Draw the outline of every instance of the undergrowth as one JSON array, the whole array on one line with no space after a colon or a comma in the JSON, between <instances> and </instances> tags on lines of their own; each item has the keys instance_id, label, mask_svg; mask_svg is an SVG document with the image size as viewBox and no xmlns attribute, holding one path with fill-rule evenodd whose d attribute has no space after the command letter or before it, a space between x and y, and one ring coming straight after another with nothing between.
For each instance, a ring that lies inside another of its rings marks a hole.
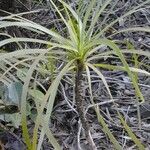
<instances>
[{"instance_id":1,"label":"undergrowth","mask_svg":"<svg viewBox=\"0 0 150 150\"><path fill-rule=\"evenodd\" d=\"M23 133L23 137L27 147L30 150L41 149L42 143L46 135L53 147L57 150L62 149L58 142L54 137L49 127L50 121L55 100L62 79L69 74L73 75L72 81L75 88L74 90L76 109L85 133L85 137L88 142L90 149L96 150L97 146L94 142L90 130L90 126L85 114L83 90L84 87L83 82L84 80L83 75L87 80L90 96L90 101L94 109L99 123L103 131L113 144L114 148L120 150L122 146L111 132L106 123L104 118L100 112L101 108L93 101L92 79L91 75L96 74L103 83L110 97L110 100L114 101L111 91L105 77L102 72L102 69L111 70L120 70L127 73L134 89L138 105L145 101L138 84L138 74L140 73L146 76L150 75L148 71L139 68L138 56L150 57L150 53L148 51L138 50L135 49L133 44L127 40L123 41L115 38L115 35L127 32L150 32L150 28L141 26L126 28L119 30L114 29L113 26L126 17L140 11L149 4L149 0L144 1L143 3L139 4L119 17L112 19L107 23L109 17L113 11L113 5L109 5L114 1L110 0L102 1L96 0L84 2L85 1L80 1L74 9L67 3L61 0L58 0L57 5L51 0L50 1L51 5L57 14L59 19L65 28L61 29L66 33L63 35L54 29L48 29L27 19L21 17L21 14L12 14L1 18L0 23L0 29L17 26L18 27L40 34L41 36L47 34L50 38L50 40L43 40L39 38L9 37L1 41L0 42L0 47L14 42L19 45L19 49L9 53L2 52L0 56L1 66L1 80L6 86L13 82L21 81L23 83L20 103L21 123ZM28 96L33 95L37 113L34 123L33 135L29 135L27 113ZM127 124L121 113L117 110L118 117L123 127L129 135L132 140L140 150L145 149L143 144L135 135ZM36 71L42 76L48 75L50 79L50 84L47 90L40 84L35 75ZM43 45L43 47L30 48L27 44L29 43ZM116 59L119 64L108 64L106 59ZM39 85L45 92L44 94L37 89ZM11 69L16 70L11 76L10 74ZM23 74L20 78L17 74L19 72ZM124 48L120 47L122 43L127 47ZM26 44L24 49L20 43ZM132 58L127 58L128 55L132 55ZM98 20L103 17L103 22ZM113 106L117 107L115 101ZM114 5L120 1L117 0ZM113 33L109 31L113 29ZM130 62L133 62L132 67ZM37 96L38 93L41 96Z\"/></svg>"}]
</instances>

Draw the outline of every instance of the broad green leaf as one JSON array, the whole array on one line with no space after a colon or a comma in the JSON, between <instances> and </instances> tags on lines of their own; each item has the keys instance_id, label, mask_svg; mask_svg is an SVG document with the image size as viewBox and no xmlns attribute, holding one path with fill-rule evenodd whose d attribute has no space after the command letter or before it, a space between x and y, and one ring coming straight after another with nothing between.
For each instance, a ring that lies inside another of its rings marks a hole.
<instances>
[{"instance_id":1,"label":"broad green leaf","mask_svg":"<svg viewBox=\"0 0 150 150\"><path fill-rule=\"evenodd\" d=\"M12 82L8 87L8 96L10 101L15 104L19 106L17 107L20 107L21 100L22 88L23 86L21 82Z\"/></svg>"},{"instance_id":2,"label":"broad green leaf","mask_svg":"<svg viewBox=\"0 0 150 150\"><path fill-rule=\"evenodd\" d=\"M34 100L38 100L41 104L44 99L44 94L39 90L35 89L31 89L28 91L30 95L34 98L36 99Z\"/></svg>"},{"instance_id":3,"label":"broad green leaf","mask_svg":"<svg viewBox=\"0 0 150 150\"><path fill-rule=\"evenodd\" d=\"M5 120L6 122L10 122L12 126L16 127L14 128L19 128L21 124L21 117L20 113L16 113L12 114L5 114Z\"/></svg>"}]
</instances>

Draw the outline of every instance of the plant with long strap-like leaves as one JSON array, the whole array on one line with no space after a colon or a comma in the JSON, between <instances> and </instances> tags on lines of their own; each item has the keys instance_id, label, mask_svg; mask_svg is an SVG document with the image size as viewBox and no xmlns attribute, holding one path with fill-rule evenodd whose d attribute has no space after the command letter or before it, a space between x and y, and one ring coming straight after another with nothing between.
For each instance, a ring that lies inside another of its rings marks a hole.
<instances>
[{"instance_id":1,"label":"plant with long strap-like leaves","mask_svg":"<svg viewBox=\"0 0 150 150\"><path fill-rule=\"evenodd\" d=\"M22 127L24 139L28 149L31 150L40 149L45 135L46 135L53 146L56 150L60 150L61 148L49 129L49 123L57 91L62 78L69 72L74 73L75 77L75 98L77 111L85 133L86 140L88 141L90 149L96 150L97 149L90 132L90 127L87 119L84 113L84 106L83 108L84 98L82 95L82 90L83 74L86 74L88 81L90 92L91 103L95 106L95 110L99 121L103 128L103 130L110 139L116 149L121 149L121 145L119 143L111 133L97 107L94 103L92 95L91 76L90 70L94 71L103 82L112 100L113 100L109 87L105 78L99 69L101 68L126 71L131 80L137 97L141 103L144 99L139 87L134 73L142 73L149 76L149 72L134 67L130 67L125 57L124 53L143 55L150 58L150 53L139 50L126 50L124 51L120 49L114 41L104 37L104 33L111 27L120 20L132 14L141 10L144 5L149 4L150 0L147 0L113 21L101 29L96 26L99 18L104 11L112 2L112 0L107 0L102 4L97 0L88 1L85 3L81 2L76 11L68 4L61 0L58 0L61 6L61 10L52 0L49 0L62 21L63 24L65 24L67 33L63 35L48 29L40 25L26 19L22 18L19 14L15 15L10 15L2 18L0 22L0 29L12 26L21 27L40 34L46 34L51 37L50 41L38 39L18 37L10 38L0 41L0 46L14 42L18 43L23 42L27 43L30 42L43 44L50 48L40 49L23 49L9 53L4 53L0 55L0 60L6 64L7 64L6 60L12 60L15 56L16 66L14 63L11 67L20 70L17 66L19 63L23 65L27 68L29 68L24 81L21 103ZM38 113L35 123L32 140L31 142L27 127L26 108L26 103L28 92L29 84L32 78L34 70L38 71L38 65L40 61L47 59L47 53L50 58L57 60L64 61L62 69L56 72L56 75L53 80L44 97L44 100L40 104L36 101L37 113ZM122 66L118 66L100 63L93 63L98 59L102 59L108 57L116 57L122 64ZM138 31L150 32L150 28L138 27L133 27L114 32L112 36L123 32ZM121 121L131 136L138 147L145 149L141 143L134 135L120 115ZM5 84L10 80L4 75L9 72L6 66L3 66L4 73L1 79ZM41 130L38 144L37 146L38 134L38 130L41 126ZM24 59L29 58L31 65L27 63L28 59L23 62L18 58ZM104 52L100 52L101 48L106 46L106 50ZM109 16L109 12L104 19L103 25ZM42 114L45 107L46 109L46 114ZM117 0L116 4L120 0Z\"/></svg>"}]
</instances>

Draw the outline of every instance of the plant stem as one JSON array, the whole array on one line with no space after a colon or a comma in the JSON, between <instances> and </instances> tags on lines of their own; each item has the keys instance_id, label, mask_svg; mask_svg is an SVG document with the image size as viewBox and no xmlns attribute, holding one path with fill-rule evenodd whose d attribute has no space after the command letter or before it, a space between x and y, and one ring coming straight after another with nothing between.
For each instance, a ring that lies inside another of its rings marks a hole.
<instances>
[{"instance_id":1,"label":"plant stem","mask_svg":"<svg viewBox=\"0 0 150 150\"><path fill-rule=\"evenodd\" d=\"M83 127L85 134L86 139L88 142L91 150L95 150L97 149L93 140L90 133L90 129L89 124L84 114L84 107L83 105L84 99L82 95L82 89L83 75L83 71L84 67L83 63L79 60L77 60L77 65L76 63L77 67L75 81L75 97L77 108L78 114L81 121L81 123Z\"/></svg>"}]
</instances>

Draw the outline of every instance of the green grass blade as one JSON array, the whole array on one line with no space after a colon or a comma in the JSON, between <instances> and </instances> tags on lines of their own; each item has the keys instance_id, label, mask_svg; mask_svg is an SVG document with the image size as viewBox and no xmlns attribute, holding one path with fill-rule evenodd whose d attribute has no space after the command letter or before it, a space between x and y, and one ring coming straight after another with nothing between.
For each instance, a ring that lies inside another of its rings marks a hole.
<instances>
[{"instance_id":1,"label":"green grass blade","mask_svg":"<svg viewBox=\"0 0 150 150\"><path fill-rule=\"evenodd\" d=\"M109 37L111 37L117 34L125 32L130 32L128 31L132 32L136 32L140 31L145 32L150 32L150 28L148 27L130 27L132 28L122 29L110 35Z\"/></svg>"},{"instance_id":2,"label":"green grass blade","mask_svg":"<svg viewBox=\"0 0 150 150\"><path fill-rule=\"evenodd\" d=\"M6 59L10 59L14 57L22 57L29 54L29 55L32 54L37 54L44 53L48 50L44 49L24 49L16 51L7 53L1 53L0 58L1 61Z\"/></svg>"},{"instance_id":3,"label":"green grass blade","mask_svg":"<svg viewBox=\"0 0 150 150\"><path fill-rule=\"evenodd\" d=\"M119 0L115 0L113 4L112 2L112 5L110 9L105 11L107 12L105 13L107 13L104 17L104 18L100 24L100 27L95 31L94 35L98 33L99 31L100 29L101 31L102 26L106 24L107 24L107 20L110 14L112 14L114 10L113 10L118 2L119 2Z\"/></svg>"},{"instance_id":4,"label":"green grass blade","mask_svg":"<svg viewBox=\"0 0 150 150\"><path fill-rule=\"evenodd\" d=\"M37 148L38 132L38 130L41 123L41 119L43 116L38 113L35 123L35 124L33 132L32 145L32 149L30 150L36 150Z\"/></svg>"},{"instance_id":5,"label":"green grass blade","mask_svg":"<svg viewBox=\"0 0 150 150\"><path fill-rule=\"evenodd\" d=\"M87 62L102 58L113 57L115 57L110 55L114 54L113 55L116 53L113 51L106 51L108 52L103 52L99 54L93 55L88 58L87 58ZM149 58L150 57L150 53L148 51L138 50L131 49L133 50L131 50L124 49L120 51L125 54L135 54L148 57ZM94 49L92 50L86 54L86 57L90 56L89 55L97 51Z\"/></svg>"},{"instance_id":6,"label":"green grass blade","mask_svg":"<svg viewBox=\"0 0 150 150\"><path fill-rule=\"evenodd\" d=\"M98 107L97 105L96 112L98 120L98 122L102 125L103 129L102 129L104 133L108 136L110 140L113 144L115 149L118 150L122 150L122 147L113 135L109 129L107 124L105 122L102 115L101 115Z\"/></svg>"},{"instance_id":7,"label":"green grass blade","mask_svg":"<svg viewBox=\"0 0 150 150\"><path fill-rule=\"evenodd\" d=\"M35 70L36 66L40 60L43 56L45 54L40 54L37 58L33 63L29 69L29 71L27 73L26 78L25 78L22 92L21 101L21 120L22 124L23 136L27 145L28 149L30 150L31 148L31 143L30 138L27 127L27 123L26 112L26 102L28 90L29 85L32 75L33 71Z\"/></svg>"},{"instance_id":8,"label":"green grass blade","mask_svg":"<svg viewBox=\"0 0 150 150\"><path fill-rule=\"evenodd\" d=\"M48 125L44 123L44 120L43 123L43 127L48 138L50 143L51 143L55 150L61 150L62 149L53 135L51 131L52 130L50 130Z\"/></svg>"},{"instance_id":9,"label":"green grass blade","mask_svg":"<svg viewBox=\"0 0 150 150\"><path fill-rule=\"evenodd\" d=\"M77 47L77 43L78 43L77 39L72 29L72 28L65 18L63 16L59 9L52 0L50 0L50 1L60 16L62 20L66 26L70 35L71 40L72 40L75 47ZM64 5L62 6L66 6L67 8L67 4L66 4L60 0L59 1Z\"/></svg>"},{"instance_id":10,"label":"green grass blade","mask_svg":"<svg viewBox=\"0 0 150 150\"><path fill-rule=\"evenodd\" d=\"M97 9L99 9L98 14L97 12L94 18L93 18L90 26L87 32L88 37L91 37L94 29L94 27L99 17L104 10L108 5L108 3L109 5L112 0L108 0L101 6L102 7Z\"/></svg>"},{"instance_id":11,"label":"green grass blade","mask_svg":"<svg viewBox=\"0 0 150 150\"><path fill-rule=\"evenodd\" d=\"M45 118L46 122L44 123L47 124L49 123L49 121L51 114L55 98L57 90L58 90L58 88L60 81L64 75L68 72L69 69L70 71L70 66L73 64L74 60L73 60L69 62L61 71L55 79L47 91L44 99L45 100L42 104L41 108L41 112L43 112L43 108L44 110L46 103L47 105L47 110ZM40 142L38 144L38 150L40 150L41 146L44 136L46 133L44 129L42 128L40 136ZM48 99L48 104L47 102Z\"/></svg>"},{"instance_id":12,"label":"green grass blade","mask_svg":"<svg viewBox=\"0 0 150 150\"><path fill-rule=\"evenodd\" d=\"M13 22L7 21L2 21L1 25L0 23L0 28L4 28L12 26L16 26L24 28L29 27L28 30L32 29L33 27L33 29L41 31L49 35L50 35L55 38L60 42L65 41L67 42L65 38L55 32L48 29L40 25L35 23L31 23L26 21L27 22L20 22L22 21L18 22L20 21L16 22L17 21Z\"/></svg>"},{"instance_id":13,"label":"green grass blade","mask_svg":"<svg viewBox=\"0 0 150 150\"><path fill-rule=\"evenodd\" d=\"M126 61L124 56L119 48L116 44L109 40L107 40L104 42L108 44L107 45L111 47L115 52L118 57L119 57L125 68L127 72L133 83L134 88L135 88L136 95L139 99L140 97L140 101L144 102L144 98L140 90L135 78L134 77L134 76L130 70L129 67L128 63Z\"/></svg>"},{"instance_id":14,"label":"green grass blade","mask_svg":"<svg viewBox=\"0 0 150 150\"><path fill-rule=\"evenodd\" d=\"M150 2L150 0L146 0L146 1L135 7L131 10L126 13L120 17L113 21L98 33L94 38L95 39L97 39L106 31L112 26L120 20L130 15L143 9L144 8L139 8L146 4Z\"/></svg>"},{"instance_id":15,"label":"green grass blade","mask_svg":"<svg viewBox=\"0 0 150 150\"><path fill-rule=\"evenodd\" d=\"M103 68L113 70L117 70L126 71L125 67L123 66L110 65L106 64L93 64L94 66ZM150 73L145 70L140 69L132 67L129 67L130 71L137 73L141 73L146 75L149 76L150 76Z\"/></svg>"},{"instance_id":16,"label":"green grass blade","mask_svg":"<svg viewBox=\"0 0 150 150\"><path fill-rule=\"evenodd\" d=\"M63 4L71 13L76 20L78 25L79 25L79 29L81 35L82 32L82 29L83 25L79 15L71 8L71 6L61 0L59 0L62 4L63 2Z\"/></svg>"},{"instance_id":17,"label":"green grass blade","mask_svg":"<svg viewBox=\"0 0 150 150\"><path fill-rule=\"evenodd\" d=\"M93 67L95 66L89 63L86 63L88 67L89 67L96 73L97 73L100 78L100 80L101 78L108 92L108 94L109 94L111 99L113 99L113 98L110 91L109 87L105 78L101 72L95 67Z\"/></svg>"},{"instance_id":18,"label":"green grass blade","mask_svg":"<svg viewBox=\"0 0 150 150\"><path fill-rule=\"evenodd\" d=\"M52 46L61 48L65 49L69 51L73 51L77 52L77 50L70 46L66 44L67 45L63 44L65 45L61 44L55 43L43 40L30 38L11 38L7 39L0 41L0 47L1 47L7 44L15 42L27 42L38 43L48 45L50 46L48 47Z\"/></svg>"},{"instance_id":19,"label":"green grass blade","mask_svg":"<svg viewBox=\"0 0 150 150\"><path fill-rule=\"evenodd\" d=\"M41 130L41 131L38 143L37 148L37 150L41 150L42 145L45 134L45 131L43 127Z\"/></svg>"},{"instance_id":20,"label":"green grass blade","mask_svg":"<svg viewBox=\"0 0 150 150\"><path fill-rule=\"evenodd\" d=\"M90 92L91 101L94 107L98 120L98 122L102 125L103 129L102 129L105 134L108 135L108 136L110 140L113 144L115 148L115 149L120 150L122 149L121 145L120 145L109 129L103 118L103 117L100 113L98 109L98 105L97 108L93 100L93 96L92 91L91 82L90 71L88 67L88 65L86 65L86 69L88 80L88 81Z\"/></svg>"},{"instance_id":21,"label":"green grass blade","mask_svg":"<svg viewBox=\"0 0 150 150\"><path fill-rule=\"evenodd\" d=\"M85 64L87 77L88 78L88 82L90 94L90 99L92 104L95 106L95 104L93 100L92 88L91 84L91 80L90 71L88 65Z\"/></svg>"},{"instance_id":22,"label":"green grass blade","mask_svg":"<svg viewBox=\"0 0 150 150\"><path fill-rule=\"evenodd\" d=\"M134 142L138 148L140 150L145 150L145 148L141 142L135 135L132 131L131 129L124 120L124 119L120 113L118 113L120 120L128 134Z\"/></svg>"},{"instance_id":23,"label":"green grass blade","mask_svg":"<svg viewBox=\"0 0 150 150\"><path fill-rule=\"evenodd\" d=\"M71 17L66 7L64 6L68 19L68 21L67 21L70 31L69 29L70 36L72 40L72 42L73 40L75 44L76 43L75 47L76 46L77 47L79 41L78 38L80 35L79 34L77 25Z\"/></svg>"},{"instance_id":24,"label":"green grass blade","mask_svg":"<svg viewBox=\"0 0 150 150\"><path fill-rule=\"evenodd\" d=\"M144 102L144 98L136 81L132 72L130 71L128 63L127 63L125 58L122 52L116 44L110 40L106 39L99 39L96 43L96 41L94 42L96 46L97 45L102 44L110 47L114 52L114 54L118 56L126 70L133 83L133 85L135 89L136 96L139 100L140 102Z\"/></svg>"},{"instance_id":25,"label":"green grass blade","mask_svg":"<svg viewBox=\"0 0 150 150\"><path fill-rule=\"evenodd\" d=\"M88 20L90 16L90 14L96 2L96 0L92 0L87 7L86 10L83 20L83 28L84 28L83 30L84 32L87 25Z\"/></svg>"},{"instance_id":26,"label":"green grass blade","mask_svg":"<svg viewBox=\"0 0 150 150\"><path fill-rule=\"evenodd\" d=\"M137 54L133 54L132 57L134 63L134 67L138 69L139 67L138 55ZM127 49L131 50L131 51L135 49L133 44L128 40L126 40ZM137 82L138 82L138 75L135 71L134 75Z\"/></svg>"}]
</instances>

